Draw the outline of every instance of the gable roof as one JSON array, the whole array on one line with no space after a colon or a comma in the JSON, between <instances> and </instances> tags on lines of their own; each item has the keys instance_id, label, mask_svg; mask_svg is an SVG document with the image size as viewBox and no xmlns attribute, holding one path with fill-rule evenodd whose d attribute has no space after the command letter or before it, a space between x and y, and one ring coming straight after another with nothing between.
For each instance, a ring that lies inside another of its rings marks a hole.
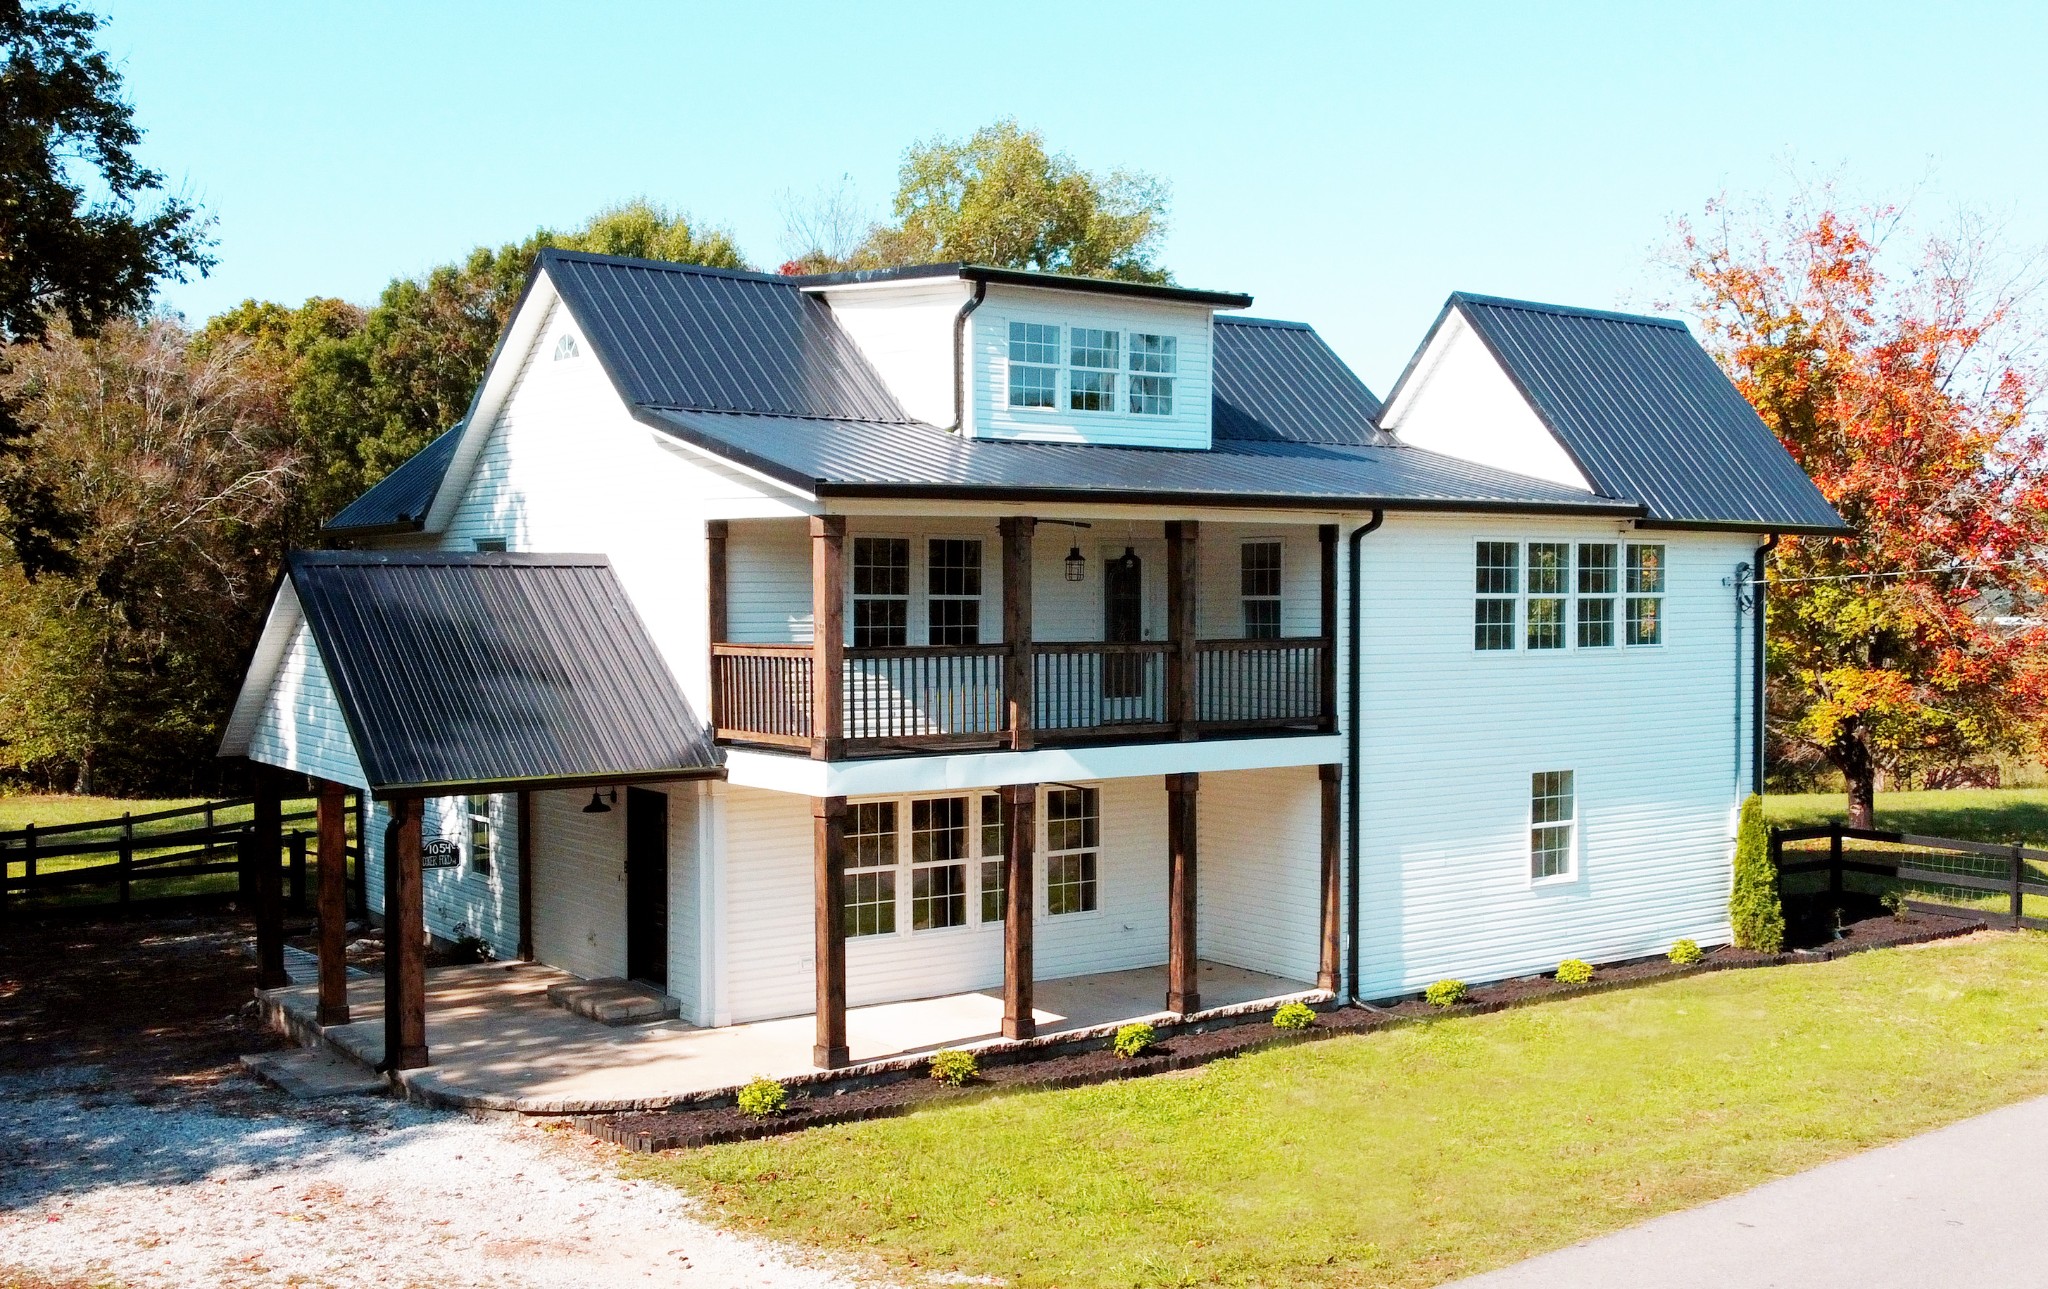
<instances>
[{"instance_id":1,"label":"gable roof","mask_svg":"<svg viewBox=\"0 0 2048 1289\"><path fill-rule=\"evenodd\" d=\"M1213 397L1213 435L1217 440L1369 445L1394 445L1396 440L1376 427L1382 404L1307 323L1221 316L1214 318Z\"/></svg>"},{"instance_id":2,"label":"gable roof","mask_svg":"<svg viewBox=\"0 0 2048 1289\"><path fill-rule=\"evenodd\" d=\"M295 552L288 574L340 706L370 788L377 795L510 789L523 784L598 782L715 775L720 763L708 730L685 700L605 559L597 556L452 553Z\"/></svg>"},{"instance_id":3,"label":"gable roof","mask_svg":"<svg viewBox=\"0 0 2048 1289\"><path fill-rule=\"evenodd\" d=\"M1847 530L1821 493L1681 321L1534 303L1460 292L1452 294L1417 354L1418 361L1453 310L1466 320L1530 406L1598 493L1641 501L1649 524L1827 533ZM1417 365L1413 360L1386 401L1397 400Z\"/></svg>"},{"instance_id":4,"label":"gable roof","mask_svg":"<svg viewBox=\"0 0 2048 1289\"><path fill-rule=\"evenodd\" d=\"M437 493L460 441L464 423L458 422L392 471L323 525L326 532L338 536L362 536L418 530Z\"/></svg>"}]
</instances>

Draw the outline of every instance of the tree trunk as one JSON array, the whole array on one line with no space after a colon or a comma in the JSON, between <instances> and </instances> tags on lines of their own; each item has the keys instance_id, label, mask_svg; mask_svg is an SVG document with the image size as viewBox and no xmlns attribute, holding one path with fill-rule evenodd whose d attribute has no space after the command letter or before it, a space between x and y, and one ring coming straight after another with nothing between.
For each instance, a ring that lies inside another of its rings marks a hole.
<instances>
[{"instance_id":1,"label":"tree trunk","mask_svg":"<svg viewBox=\"0 0 2048 1289\"><path fill-rule=\"evenodd\" d=\"M1847 790L1847 810L1849 827L1869 829L1874 827L1874 802L1878 767L1861 737L1849 733L1837 742L1829 758L1844 777Z\"/></svg>"}]
</instances>

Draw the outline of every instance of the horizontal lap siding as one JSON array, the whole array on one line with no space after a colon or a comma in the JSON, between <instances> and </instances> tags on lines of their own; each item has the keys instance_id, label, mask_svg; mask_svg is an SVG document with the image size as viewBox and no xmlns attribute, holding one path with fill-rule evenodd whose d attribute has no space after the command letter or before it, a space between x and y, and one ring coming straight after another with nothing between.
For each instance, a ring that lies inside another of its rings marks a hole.
<instances>
[{"instance_id":1,"label":"horizontal lap siding","mask_svg":"<svg viewBox=\"0 0 2048 1289\"><path fill-rule=\"evenodd\" d=\"M1205 639L1239 638L1245 635L1242 590L1242 546L1249 540L1279 540L1282 544L1281 632L1285 637L1314 637L1321 634L1321 551L1317 528L1303 525L1252 525L1204 522L1199 529L1198 636Z\"/></svg>"},{"instance_id":2,"label":"horizontal lap siding","mask_svg":"<svg viewBox=\"0 0 2048 1289\"><path fill-rule=\"evenodd\" d=\"M366 781L342 712L308 626L301 620L287 647L251 737L248 756L256 762L280 767L360 789Z\"/></svg>"},{"instance_id":3,"label":"horizontal lap siding","mask_svg":"<svg viewBox=\"0 0 2048 1289\"><path fill-rule=\"evenodd\" d=\"M454 868L425 870L421 876L425 927L437 937L450 942L466 934L482 937L498 960L514 958L518 951L518 846L516 799L508 794L490 798L494 832L494 851L489 874L472 871L466 846L467 818L466 798L431 798L422 803L422 840L446 837L463 848L460 864ZM365 874L370 908L381 915L384 905L385 836L390 820L388 805L373 802L365 818L370 840Z\"/></svg>"},{"instance_id":4,"label":"horizontal lap siding","mask_svg":"<svg viewBox=\"0 0 2048 1289\"><path fill-rule=\"evenodd\" d=\"M1203 775L1198 792L1198 945L1203 958L1304 982L1313 981L1319 965L1321 794L1316 766Z\"/></svg>"},{"instance_id":5,"label":"horizontal lap siding","mask_svg":"<svg viewBox=\"0 0 2048 1289\"><path fill-rule=\"evenodd\" d=\"M585 978L621 976L625 970L624 793L617 806L601 814L582 813L590 794L564 791L534 794L534 934L537 959Z\"/></svg>"},{"instance_id":6,"label":"horizontal lap siding","mask_svg":"<svg viewBox=\"0 0 2048 1289\"><path fill-rule=\"evenodd\" d=\"M1611 526L1396 518L1365 540L1364 561L1362 839L1362 992L1370 998L1411 990L1443 976L1478 981L1548 970L1566 956L1598 960L1661 952L1677 937L1725 941L1736 765L1737 645L1732 588L1722 583L1754 549L1746 536L1640 533L1667 547L1666 646L1653 650L1481 655L1471 647L1474 540L1629 540ZM1533 771L1574 770L1579 824L1579 880L1535 887L1528 880L1528 795Z\"/></svg>"}]
</instances>

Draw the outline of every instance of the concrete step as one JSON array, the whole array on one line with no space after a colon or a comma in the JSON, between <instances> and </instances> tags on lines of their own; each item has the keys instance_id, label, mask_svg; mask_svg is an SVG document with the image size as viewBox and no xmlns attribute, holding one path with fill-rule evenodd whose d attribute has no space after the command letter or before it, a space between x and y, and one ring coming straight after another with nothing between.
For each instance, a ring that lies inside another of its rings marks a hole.
<instances>
[{"instance_id":1,"label":"concrete step","mask_svg":"<svg viewBox=\"0 0 2048 1289\"><path fill-rule=\"evenodd\" d=\"M574 1014L610 1026L639 1024L679 1017L680 1001L644 983L617 978L603 978L592 980L570 980L551 985L545 993L550 1002Z\"/></svg>"},{"instance_id":2,"label":"concrete step","mask_svg":"<svg viewBox=\"0 0 2048 1289\"><path fill-rule=\"evenodd\" d=\"M382 1093L389 1088L384 1078L360 1064L323 1049L296 1048L241 1056L240 1063L246 1071L301 1100Z\"/></svg>"}]
</instances>

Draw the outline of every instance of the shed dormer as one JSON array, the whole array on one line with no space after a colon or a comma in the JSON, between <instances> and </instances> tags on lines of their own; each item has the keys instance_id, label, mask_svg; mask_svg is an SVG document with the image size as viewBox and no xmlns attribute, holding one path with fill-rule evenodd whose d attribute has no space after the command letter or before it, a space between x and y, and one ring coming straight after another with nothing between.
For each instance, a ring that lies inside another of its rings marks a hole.
<instances>
[{"instance_id":1,"label":"shed dormer","mask_svg":"<svg viewBox=\"0 0 2048 1289\"><path fill-rule=\"evenodd\" d=\"M1213 314L1250 305L1249 295L951 264L813 278L804 289L820 295L911 416L973 438L1207 450L1212 442Z\"/></svg>"}]
</instances>

